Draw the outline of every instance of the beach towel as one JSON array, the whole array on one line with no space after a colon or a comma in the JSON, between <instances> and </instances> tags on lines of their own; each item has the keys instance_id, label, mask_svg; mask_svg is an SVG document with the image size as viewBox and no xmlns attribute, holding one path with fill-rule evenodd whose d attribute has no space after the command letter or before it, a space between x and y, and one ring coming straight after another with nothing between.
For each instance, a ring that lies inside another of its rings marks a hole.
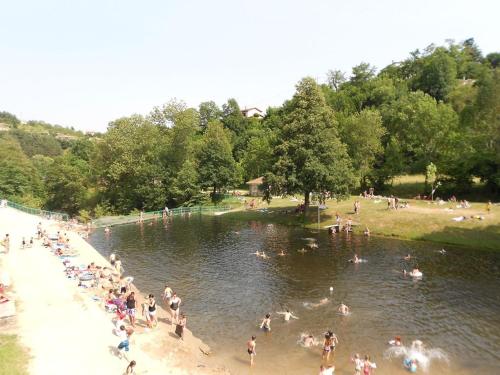
<instances>
[{"instance_id":1,"label":"beach towel","mask_svg":"<svg viewBox=\"0 0 500 375\"><path fill-rule=\"evenodd\" d=\"M11 317L16 315L15 301L9 300L8 302L2 303L0 305L0 319Z\"/></svg>"}]
</instances>

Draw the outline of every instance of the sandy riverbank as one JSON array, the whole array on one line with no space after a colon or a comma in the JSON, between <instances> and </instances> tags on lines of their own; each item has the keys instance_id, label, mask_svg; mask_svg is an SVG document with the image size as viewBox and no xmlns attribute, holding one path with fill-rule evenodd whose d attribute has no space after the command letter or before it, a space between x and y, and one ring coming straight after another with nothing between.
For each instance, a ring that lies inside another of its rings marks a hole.
<instances>
[{"instance_id":1,"label":"sandy riverbank","mask_svg":"<svg viewBox=\"0 0 500 375\"><path fill-rule=\"evenodd\" d=\"M53 234L58 230L56 224L9 208L1 208L0 213L0 237L9 232L11 239L10 254L0 254L0 269L10 275L16 301L17 315L14 325L10 331L19 335L22 345L28 348L31 359L28 365L28 372L35 375L70 374L122 374L128 363L125 359L118 359L115 348L120 340L113 333L112 314L106 313L101 303L94 301L92 297L96 295L102 296L105 291L79 288L76 281L65 278L62 261L36 241L33 248L20 249L22 237L28 239L35 235L37 222L41 222ZM216 364L215 359L202 353L200 348L206 351L207 347L187 330L183 343L173 333L173 327L169 323L169 314L160 308L158 327L151 331L146 332L144 319L140 317L138 326L130 341L130 351L127 355L128 359L136 361L138 374L220 374L229 372ZM73 259L72 263L78 265L93 262L102 266L108 265L107 261L89 244L74 232L67 231L73 248L79 251L79 256ZM144 296L147 291L137 294Z\"/></svg>"}]
</instances>

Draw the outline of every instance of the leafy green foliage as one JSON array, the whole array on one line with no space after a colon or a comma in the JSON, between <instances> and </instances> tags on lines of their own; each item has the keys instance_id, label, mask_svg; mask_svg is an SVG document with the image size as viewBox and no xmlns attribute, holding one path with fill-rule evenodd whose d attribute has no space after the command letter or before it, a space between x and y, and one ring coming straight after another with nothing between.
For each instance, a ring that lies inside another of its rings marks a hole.
<instances>
[{"instance_id":1,"label":"leafy green foliage","mask_svg":"<svg viewBox=\"0 0 500 375\"><path fill-rule=\"evenodd\" d=\"M88 177L89 169L87 162L81 159L76 158L69 153L54 160L54 163L49 167L45 182L47 193L46 207L50 210L62 210L72 215L77 213L84 206L87 189L86 182Z\"/></svg>"},{"instance_id":2,"label":"leafy green foliage","mask_svg":"<svg viewBox=\"0 0 500 375\"><path fill-rule=\"evenodd\" d=\"M29 159L24 153L17 139L7 134L0 134L0 195L12 199L26 195L33 195L42 194L41 187L41 180L39 175Z\"/></svg>"},{"instance_id":3,"label":"leafy green foliage","mask_svg":"<svg viewBox=\"0 0 500 375\"><path fill-rule=\"evenodd\" d=\"M309 203L309 193L314 192L331 192L339 195L346 194L353 183L353 176L350 162L345 145L338 138L335 119L331 110L326 104L324 97L319 87L312 78L303 78L296 87L296 92L290 104L290 111L278 131L277 140L274 150L275 161L270 173L266 174L266 181L272 193L288 194L303 193L307 207Z\"/></svg>"},{"instance_id":4,"label":"leafy green foliage","mask_svg":"<svg viewBox=\"0 0 500 375\"><path fill-rule=\"evenodd\" d=\"M202 144L197 154L199 181L201 187L205 189L211 189L214 197L216 192L218 192L231 186L238 182L238 176L236 168L236 163L232 155L231 148L230 137L227 131L220 122L210 122L203 137Z\"/></svg>"},{"instance_id":5,"label":"leafy green foliage","mask_svg":"<svg viewBox=\"0 0 500 375\"><path fill-rule=\"evenodd\" d=\"M62 154L62 149L60 144L53 136L49 134L37 133L29 132L16 129L12 133L18 140L25 154L29 157L36 155L42 155L52 157L58 156Z\"/></svg>"},{"instance_id":6,"label":"leafy green foliage","mask_svg":"<svg viewBox=\"0 0 500 375\"><path fill-rule=\"evenodd\" d=\"M320 85L308 77L299 82L295 95L277 108L268 108L264 118L246 118L235 99L230 99L220 108L212 101L203 102L196 108L190 108L182 101L175 99L153 108L147 117L133 115L112 121L105 135L89 136L73 129L38 121L21 122L14 114L0 111L0 195L24 204L77 214L84 218L141 210L155 210L167 205L172 206L198 204L218 197L242 181L265 176L266 195L303 193L307 204L310 192L319 195L329 192L341 197L355 187L383 189L402 173L425 174L429 165L434 165L439 172L440 192L467 193L478 177L490 194L498 194L500 185L500 53L494 52L484 57L473 38L460 42L447 41L447 46L431 45L422 50L414 50L406 59L392 63L378 72L371 64L361 63L354 67L349 77L339 70L329 70L326 84Z\"/></svg>"},{"instance_id":7,"label":"leafy green foliage","mask_svg":"<svg viewBox=\"0 0 500 375\"><path fill-rule=\"evenodd\" d=\"M383 153L382 138L386 131L382 124L382 118L380 114L377 110L365 109L358 113L346 116L338 116L339 120L340 135L342 140L347 146L350 158L361 185L366 185L366 178L372 169L376 159Z\"/></svg>"},{"instance_id":8,"label":"leafy green foliage","mask_svg":"<svg viewBox=\"0 0 500 375\"><path fill-rule=\"evenodd\" d=\"M166 200L165 183L166 167L162 162L167 143L167 139L160 127L153 125L150 121L139 115L134 115L130 117L118 119L110 124L102 142L97 143L98 150L94 165L99 177L99 187L103 194L103 198L111 204L117 212L122 212L126 213L135 208L156 209L163 206Z\"/></svg>"},{"instance_id":9,"label":"leafy green foliage","mask_svg":"<svg viewBox=\"0 0 500 375\"><path fill-rule=\"evenodd\" d=\"M0 123L6 124L9 125L14 128L21 124L20 120L14 115L8 112L4 111L0 111Z\"/></svg>"}]
</instances>

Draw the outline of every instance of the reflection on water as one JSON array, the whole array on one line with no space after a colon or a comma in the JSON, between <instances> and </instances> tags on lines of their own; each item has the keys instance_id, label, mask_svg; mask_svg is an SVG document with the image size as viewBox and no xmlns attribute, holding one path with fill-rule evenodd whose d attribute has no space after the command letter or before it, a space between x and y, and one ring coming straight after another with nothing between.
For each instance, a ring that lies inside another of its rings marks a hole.
<instances>
[{"instance_id":1,"label":"reflection on water","mask_svg":"<svg viewBox=\"0 0 500 375\"><path fill-rule=\"evenodd\" d=\"M193 216L141 226L134 224L114 227L109 238L100 230L92 234L90 241L105 257L114 251L121 256L127 275L132 274L140 291L160 295L166 281L181 296L193 332L210 345L235 373L249 373L245 342L253 334L257 335L257 358L252 374L317 374L321 361L321 345L306 349L297 343L305 332L321 340L326 329L331 329L339 338L334 360L337 374L352 374L354 369L349 357L355 353L370 354L380 374L404 374L403 358L384 359L384 353L388 348L387 341L398 334L408 346L415 339L423 340L427 348L440 348L450 361L430 361L429 374L469 374L496 373L500 359L500 271L498 266L500 254L448 248L445 255L438 253L442 247L434 244L340 235L332 238L327 233L263 223L234 221L226 217ZM266 335L258 330L258 326L267 312L272 314L271 333ZM419 280L403 276L402 269L418 265L424 276ZM286 323L278 312L288 308L300 318ZM337 309L342 301L351 308L351 315L339 316ZM347 262L355 253L368 262L357 264ZM309 238L317 239L318 248L308 246ZM410 252L412 260L406 263L402 258ZM257 251L266 253L267 259L254 255ZM319 303L327 297L327 303ZM286 256L278 255L283 250Z\"/></svg>"}]
</instances>

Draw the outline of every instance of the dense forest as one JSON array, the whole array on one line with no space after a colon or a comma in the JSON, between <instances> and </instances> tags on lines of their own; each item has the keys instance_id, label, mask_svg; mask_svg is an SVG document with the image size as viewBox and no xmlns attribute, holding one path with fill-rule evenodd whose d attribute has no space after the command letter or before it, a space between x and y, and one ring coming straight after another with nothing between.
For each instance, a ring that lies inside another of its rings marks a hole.
<instances>
[{"instance_id":1,"label":"dense forest","mask_svg":"<svg viewBox=\"0 0 500 375\"><path fill-rule=\"evenodd\" d=\"M214 101L202 102L198 108L190 108L181 101L174 100L154 108L146 115L136 114L111 121L105 134L91 135L38 121L20 122L16 115L0 111L0 196L30 206L62 211L83 217L130 212L137 209L158 210L166 204L170 207L205 203L250 179L265 176L264 197L276 194L302 194L307 201L310 193L330 194L339 197L371 187L384 191L396 175L435 171L443 192L467 193L478 180L490 196L498 194L500 182L500 53L483 54L472 38L461 43L450 42L445 46L430 45L422 51L415 50L404 61L395 62L380 70L366 63L354 66L350 75L336 69L328 72L324 84L307 77L297 83L295 95L278 108L268 108L264 117L245 117L235 99L230 99L220 108Z\"/></svg>"}]
</instances>

